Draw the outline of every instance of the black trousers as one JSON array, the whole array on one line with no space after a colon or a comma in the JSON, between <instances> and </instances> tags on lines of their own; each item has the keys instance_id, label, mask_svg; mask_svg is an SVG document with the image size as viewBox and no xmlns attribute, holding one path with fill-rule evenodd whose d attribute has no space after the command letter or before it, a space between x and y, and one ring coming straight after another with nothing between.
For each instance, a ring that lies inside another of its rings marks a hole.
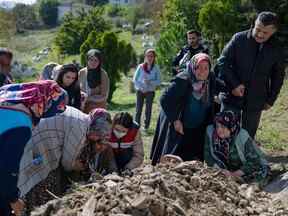
<instances>
[{"instance_id":1,"label":"black trousers","mask_svg":"<svg viewBox=\"0 0 288 216\"><path fill-rule=\"evenodd\" d=\"M246 129L251 137L252 138L254 139L255 136L260 122L262 111L244 111L242 114L242 128Z\"/></svg>"},{"instance_id":2,"label":"black trousers","mask_svg":"<svg viewBox=\"0 0 288 216\"><path fill-rule=\"evenodd\" d=\"M206 126L202 126L198 128L184 128L184 135L181 142L178 147L176 151L176 155L180 156L184 161L197 160L203 161L204 157L204 152L205 134Z\"/></svg>"},{"instance_id":3,"label":"black trousers","mask_svg":"<svg viewBox=\"0 0 288 216\"><path fill-rule=\"evenodd\" d=\"M140 126L141 124L141 116L144 103L144 99L145 101L145 115L144 126L147 130L148 129L150 124L151 116L153 101L155 94L155 92L150 92L144 93L140 91L137 91L136 94L136 109L135 120Z\"/></svg>"}]
</instances>

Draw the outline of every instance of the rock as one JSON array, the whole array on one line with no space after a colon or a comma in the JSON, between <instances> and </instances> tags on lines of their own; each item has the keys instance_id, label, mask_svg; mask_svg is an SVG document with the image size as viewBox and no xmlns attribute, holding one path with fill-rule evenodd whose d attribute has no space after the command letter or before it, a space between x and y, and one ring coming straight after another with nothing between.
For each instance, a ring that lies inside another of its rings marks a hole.
<instances>
[{"instance_id":1,"label":"rock","mask_svg":"<svg viewBox=\"0 0 288 216\"><path fill-rule=\"evenodd\" d=\"M150 200L149 196L145 195L140 195L138 196L134 199L133 199L131 203L130 203L133 208L140 209L146 209L149 205Z\"/></svg>"},{"instance_id":2,"label":"rock","mask_svg":"<svg viewBox=\"0 0 288 216\"><path fill-rule=\"evenodd\" d=\"M109 188L115 188L117 185L117 183L111 180L109 180L103 184L105 185L105 186Z\"/></svg>"}]
</instances>

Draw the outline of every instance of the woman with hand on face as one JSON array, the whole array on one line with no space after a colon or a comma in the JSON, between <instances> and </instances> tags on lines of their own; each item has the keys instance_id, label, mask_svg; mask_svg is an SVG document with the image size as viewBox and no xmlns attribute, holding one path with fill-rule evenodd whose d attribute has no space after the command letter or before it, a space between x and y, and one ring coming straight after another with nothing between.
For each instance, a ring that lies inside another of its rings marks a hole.
<instances>
[{"instance_id":1,"label":"woman with hand on face","mask_svg":"<svg viewBox=\"0 0 288 216\"><path fill-rule=\"evenodd\" d=\"M162 155L171 154L179 156L185 161L190 160L203 160L204 136L207 125L213 121L214 109L213 105L216 88L216 83L214 75L210 72L211 64L209 56L203 53L195 54L188 64L186 71L179 74L172 80L170 85L163 94L160 99L161 108L153 141L150 157L153 165L159 162Z\"/></svg>"},{"instance_id":2,"label":"woman with hand on face","mask_svg":"<svg viewBox=\"0 0 288 216\"><path fill-rule=\"evenodd\" d=\"M112 129L111 136L109 142L112 148L114 157L114 161L116 165L116 172L121 173L126 170L130 171L135 168L139 167L142 163L144 159L143 140L142 142L141 134L139 129L139 125L135 122L133 122L133 118L129 113L125 112L118 112L114 117L112 123Z\"/></svg>"},{"instance_id":3,"label":"woman with hand on face","mask_svg":"<svg viewBox=\"0 0 288 216\"><path fill-rule=\"evenodd\" d=\"M87 66L79 71L79 77L80 89L87 94L86 105L85 103L84 113L89 113L92 109L97 108L107 108L107 101L109 93L109 77L105 71L102 67L102 59L101 52L96 49L92 49L87 52Z\"/></svg>"},{"instance_id":4,"label":"woman with hand on face","mask_svg":"<svg viewBox=\"0 0 288 216\"><path fill-rule=\"evenodd\" d=\"M69 97L69 101L68 105L76 108L79 109L81 108L81 94L80 87L78 81L78 72L76 66L73 64L64 64L66 65L62 65L56 78L56 82L67 92Z\"/></svg>"},{"instance_id":5,"label":"woman with hand on face","mask_svg":"<svg viewBox=\"0 0 288 216\"><path fill-rule=\"evenodd\" d=\"M214 124L207 127L206 134L204 157L205 161L208 165L222 169L222 172L227 176L232 176L239 177L248 182L256 181L261 182L266 178L269 171L269 166L262 153L246 130L240 127L240 114L230 111L224 111L217 114L214 121Z\"/></svg>"},{"instance_id":6,"label":"woman with hand on face","mask_svg":"<svg viewBox=\"0 0 288 216\"><path fill-rule=\"evenodd\" d=\"M11 215L13 210L15 215L20 215L24 207L23 201L19 199L19 191L17 187L17 184L20 162L26 143L30 140L32 127L37 125L41 118L46 118L51 117L65 110L66 94L63 89L61 89L57 83L53 81L38 81L40 82L35 82L19 84L14 84L6 85L0 88L0 117L1 121L0 126L0 170L1 174L0 183L0 216L7 216Z\"/></svg>"},{"instance_id":7,"label":"woman with hand on face","mask_svg":"<svg viewBox=\"0 0 288 216\"><path fill-rule=\"evenodd\" d=\"M137 68L134 74L133 80L136 91L136 108L135 121L141 126L141 116L145 99L145 115L144 128L149 129L152 110L153 99L154 99L156 87L161 84L160 73L159 67L155 64L156 54L155 49L147 49L145 52L144 63L140 64Z\"/></svg>"}]
</instances>

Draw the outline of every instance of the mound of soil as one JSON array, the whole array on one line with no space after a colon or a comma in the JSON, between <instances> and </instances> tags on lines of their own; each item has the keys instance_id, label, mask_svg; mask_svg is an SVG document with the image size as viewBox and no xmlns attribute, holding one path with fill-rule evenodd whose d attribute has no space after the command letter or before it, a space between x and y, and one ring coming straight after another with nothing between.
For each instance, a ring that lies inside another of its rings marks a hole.
<instances>
[{"instance_id":1,"label":"mound of soil","mask_svg":"<svg viewBox=\"0 0 288 216\"><path fill-rule=\"evenodd\" d=\"M160 164L154 167L147 165L141 168L135 169L133 177L125 176L123 177L113 174L102 177L94 174L92 183L78 185L68 194L62 198L51 201L32 212L33 216L51 215L55 216L90 216L94 215L129 216L190 216L209 216L243 216L251 215L272 216L288 215L288 209L284 207L280 202L271 202L271 197L268 193L261 191L257 185L238 184L235 179L227 178L218 170L207 167L200 162L192 161L187 162Z\"/></svg>"}]
</instances>

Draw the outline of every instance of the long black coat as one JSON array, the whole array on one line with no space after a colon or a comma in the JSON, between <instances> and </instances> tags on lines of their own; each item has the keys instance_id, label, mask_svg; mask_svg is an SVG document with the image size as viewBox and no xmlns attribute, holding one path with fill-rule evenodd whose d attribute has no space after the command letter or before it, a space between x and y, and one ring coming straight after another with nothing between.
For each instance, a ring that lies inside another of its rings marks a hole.
<instances>
[{"instance_id":1,"label":"long black coat","mask_svg":"<svg viewBox=\"0 0 288 216\"><path fill-rule=\"evenodd\" d=\"M184 72L177 75L171 82L169 87L165 90L160 99L161 110L159 116L154 137L150 154L150 158L153 165L159 162L161 156L165 154L175 154L176 151L181 141L182 135L175 131L173 121L180 119L183 123L182 114L188 101L188 96L192 90L191 80L190 75ZM209 76L210 81L209 84L210 96L209 101L213 104L214 99L213 99L216 94L216 83L214 74L211 73ZM207 112L207 119L202 123L206 126L213 121L214 113L214 106L212 104L210 109Z\"/></svg>"},{"instance_id":2,"label":"long black coat","mask_svg":"<svg viewBox=\"0 0 288 216\"><path fill-rule=\"evenodd\" d=\"M264 108L264 104L267 103L272 106L278 95L282 86L285 73L284 71L283 56L282 52L276 40L272 37L266 42L261 45L254 40L251 30L246 30L248 31L239 32L235 34L223 50L222 54L217 63L220 75L230 90L229 95L226 102L233 106L233 105L241 109L246 109L252 111L260 111ZM240 84L244 84L246 88L244 98L236 97L231 95L231 90L240 85Z\"/></svg>"}]
</instances>

